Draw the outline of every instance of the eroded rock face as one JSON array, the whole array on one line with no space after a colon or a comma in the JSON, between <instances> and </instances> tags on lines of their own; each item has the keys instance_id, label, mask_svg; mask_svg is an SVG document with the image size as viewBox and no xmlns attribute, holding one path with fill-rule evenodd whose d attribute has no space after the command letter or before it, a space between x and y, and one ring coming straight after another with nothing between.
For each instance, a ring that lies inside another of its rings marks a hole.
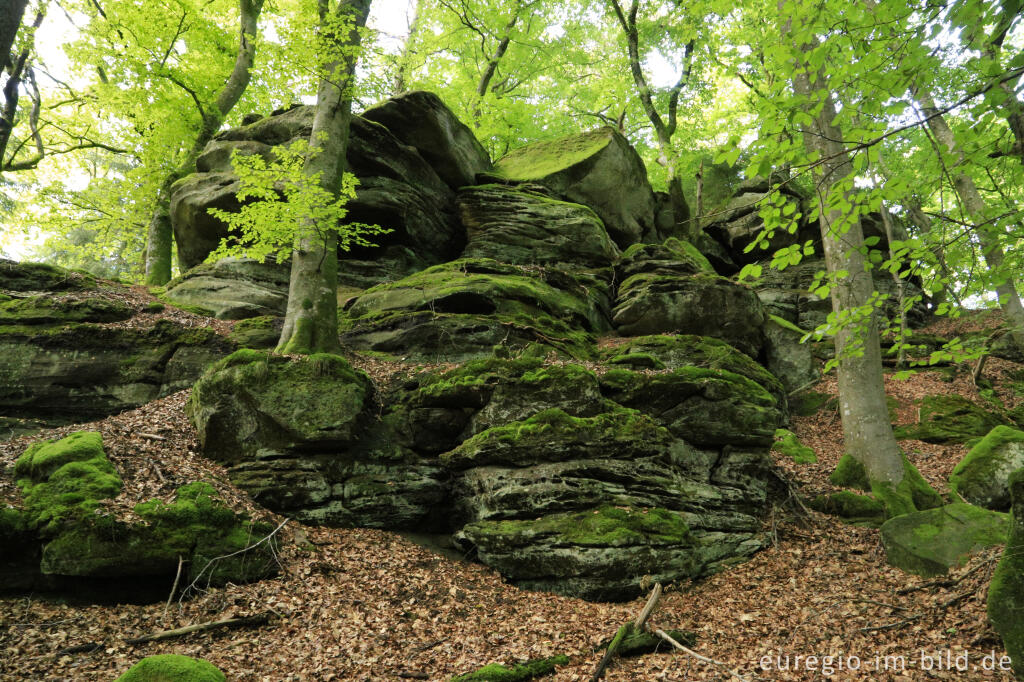
<instances>
[{"instance_id":1,"label":"eroded rock face","mask_svg":"<svg viewBox=\"0 0 1024 682\"><path fill-rule=\"evenodd\" d=\"M590 132L532 144L513 151L495 163L495 174L504 181L537 183L547 187L558 196L570 201L588 206L596 212L619 247L624 248L639 241L645 235L654 234L656 202L643 162L625 138L612 128L601 128Z\"/></svg>"},{"instance_id":2,"label":"eroded rock face","mask_svg":"<svg viewBox=\"0 0 1024 682\"><path fill-rule=\"evenodd\" d=\"M186 328L171 320L122 326L107 324L131 320L137 313L115 297L105 295L91 279L51 267L4 263L0 285L57 287L52 291L0 289L0 417L30 418L42 425L56 425L102 417L138 406L190 386L208 365L231 352L233 344L207 329Z\"/></svg>"},{"instance_id":3,"label":"eroded rock face","mask_svg":"<svg viewBox=\"0 0 1024 682\"><path fill-rule=\"evenodd\" d=\"M762 545L758 520L773 487L768 448L785 412L769 391L741 373L686 365L683 348L702 344L697 339L660 345L677 369L651 374L616 369L601 377L577 364L549 364L537 357L475 359L453 370L422 373L372 401L365 378L333 359L334 371L316 372L312 364L328 360L274 358L249 351L238 353L211 370L197 385L190 407L207 454L227 463L232 480L262 504L305 521L404 530L446 532L519 585L597 599L631 598L640 592L638 578L649 574L665 581L697 576L717 569L723 561L749 555ZM307 377L324 408L294 410L280 403L297 377ZM747 357L719 341L707 340L728 355ZM746 361L736 361L736 368L761 377Z\"/></svg>"},{"instance_id":4,"label":"eroded rock face","mask_svg":"<svg viewBox=\"0 0 1024 682\"><path fill-rule=\"evenodd\" d=\"M273 262L261 263L247 259L229 258L210 264L202 264L188 271L168 285L166 299L176 305L196 306L208 310L211 315L220 319L242 319L267 315L282 316L286 310L289 273L287 267Z\"/></svg>"}]
</instances>

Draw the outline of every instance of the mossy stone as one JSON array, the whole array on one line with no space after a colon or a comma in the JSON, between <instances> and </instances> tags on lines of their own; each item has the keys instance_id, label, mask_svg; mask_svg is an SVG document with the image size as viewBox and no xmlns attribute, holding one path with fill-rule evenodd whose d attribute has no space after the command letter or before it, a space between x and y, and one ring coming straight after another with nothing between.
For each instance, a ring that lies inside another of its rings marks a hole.
<instances>
[{"instance_id":1,"label":"mossy stone","mask_svg":"<svg viewBox=\"0 0 1024 682\"><path fill-rule=\"evenodd\" d=\"M951 490L966 501L986 508L1001 511L1009 511L1011 504L1009 478L1012 473L1024 467L1024 431L1005 426L997 426L975 445L954 469L950 477Z\"/></svg>"},{"instance_id":2,"label":"mossy stone","mask_svg":"<svg viewBox=\"0 0 1024 682\"><path fill-rule=\"evenodd\" d=\"M848 453L843 455L829 479L832 484L840 487L863 490L870 493L884 507L886 519L920 510L931 509L943 505L943 499L923 478L916 468L902 452L904 475L899 484L894 487L889 483L869 481L865 466Z\"/></svg>"},{"instance_id":3,"label":"mossy stone","mask_svg":"<svg viewBox=\"0 0 1024 682\"><path fill-rule=\"evenodd\" d=\"M283 325L283 318L271 316L260 316L241 320L235 323L228 337L241 348L262 349L271 349L275 348L280 338Z\"/></svg>"},{"instance_id":4,"label":"mossy stone","mask_svg":"<svg viewBox=\"0 0 1024 682\"><path fill-rule=\"evenodd\" d=\"M72 322L85 322L106 323L126 320L132 317L132 310L124 302L96 297L82 298L55 297L51 294L26 297L0 301L0 325L21 325L64 324Z\"/></svg>"},{"instance_id":5,"label":"mossy stone","mask_svg":"<svg viewBox=\"0 0 1024 682\"><path fill-rule=\"evenodd\" d=\"M86 273L68 270L44 263L16 262L0 258L0 289L23 292L28 291L56 291L75 290L95 288L97 284L95 277Z\"/></svg>"},{"instance_id":6,"label":"mossy stone","mask_svg":"<svg viewBox=\"0 0 1024 682\"><path fill-rule=\"evenodd\" d=\"M972 552L1005 542L1011 524L1008 515L961 503L953 503L942 507L900 515L885 522L881 527L881 538L890 564L908 572L924 576L944 575L949 569L963 564Z\"/></svg>"},{"instance_id":7,"label":"mossy stone","mask_svg":"<svg viewBox=\"0 0 1024 682\"><path fill-rule=\"evenodd\" d=\"M115 682L225 682L225 675L215 666L207 661L174 654L161 654L144 658L115 680Z\"/></svg>"},{"instance_id":8,"label":"mossy stone","mask_svg":"<svg viewBox=\"0 0 1024 682\"><path fill-rule=\"evenodd\" d=\"M1011 658L1014 671L1018 679L1024 679L1024 469L1011 474L1009 485L1013 502L1011 524L1006 547L992 577L987 598L987 608L989 619L1001 637L1007 652Z\"/></svg>"},{"instance_id":9,"label":"mossy stone","mask_svg":"<svg viewBox=\"0 0 1024 682\"><path fill-rule=\"evenodd\" d=\"M902 439L915 439L933 443L947 443L964 442L973 437L981 437L1004 422L1002 417L958 395L928 396L921 401L919 423L895 428L896 437Z\"/></svg>"},{"instance_id":10,"label":"mossy stone","mask_svg":"<svg viewBox=\"0 0 1024 682\"><path fill-rule=\"evenodd\" d=\"M495 173L509 180L522 181L539 180L572 167L594 156L611 142L612 137L607 128L602 128L587 133L572 135L550 141L538 142L520 148L509 153L495 163Z\"/></svg>"},{"instance_id":11,"label":"mossy stone","mask_svg":"<svg viewBox=\"0 0 1024 682\"><path fill-rule=\"evenodd\" d=\"M791 459L797 464L807 464L816 463L818 460L813 449L802 444L796 434L786 429L778 429L775 433L775 441L772 446L772 450L777 452Z\"/></svg>"},{"instance_id":12,"label":"mossy stone","mask_svg":"<svg viewBox=\"0 0 1024 682\"><path fill-rule=\"evenodd\" d=\"M828 394L812 391L805 391L789 398L789 407L792 415L803 417L811 416L823 409L830 409L835 410L838 405L837 399L833 396Z\"/></svg>"},{"instance_id":13,"label":"mossy stone","mask_svg":"<svg viewBox=\"0 0 1024 682\"><path fill-rule=\"evenodd\" d=\"M808 506L823 513L837 516L845 521L854 525L864 525L874 527L881 525L886 519L885 508L883 504L870 495L861 494L848 490L842 490L833 493L819 496L808 502Z\"/></svg>"},{"instance_id":14,"label":"mossy stone","mask_svg":"<svg viewBox=\"0 0 1024 682\"><path fill-rule=\"evenodd\" d=\"M456 676L451 678L451 682L523 682L553 673L558 665L567 665L569 661L568 657L563 654L548 658L531 660L521 664L516 664L510 667L499 664L490 664L470 673Z\"/></svg>"}]
</instances>

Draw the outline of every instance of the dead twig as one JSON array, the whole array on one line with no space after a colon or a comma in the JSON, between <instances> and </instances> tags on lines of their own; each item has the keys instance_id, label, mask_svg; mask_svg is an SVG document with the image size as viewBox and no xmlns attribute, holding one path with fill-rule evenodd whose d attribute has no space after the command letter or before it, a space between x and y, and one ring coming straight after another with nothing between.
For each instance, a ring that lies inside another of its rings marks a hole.
<instances>
[{"instance_id":1,"label":"dead twig","mask_svg":"<svg viewBox=\"0 0 1024 682\"><path fill-rule=\"evenodd\" d=\"M632 632L639 632L655 609L661 597L662 589L661 583L656 583L645 605L633 623L626 623L620 627L606 649L605 653L595 669L590 682L598 682L603 676L607 668L615 656L619 647L624 639Z\"/></svg>"},{"instance_id":2,"label":"dead twig","mask_svg":"<svg viewBox=\"0 0 1024 682\"><path fill-rule=\"evenodd\" d=\"M201 623L133 638L124 639L126 643L132 645L174 638L197 632L203 632L221 628L253 627L265 624L270 621L273 614L267 611L256 615Z\"/></svg>"},{"instance_id":3,"label":"dead twig","mask_svg":"<svg viewBox=\"0 0 1024 682\"><path fill-rule=\"evenodd\" d=\"M667 642L677 649L703 662L725 667L732 676L744 682L749 682L749 680L734 669L728 668L728 664L702 655L686 647L674 639L662 630L658 629L654 632Z\"/></svg>"},{"instance_id":4,"label":"dead twig","mask_svg":"<svg viewBox=\"0 0 1024 682\"><path fill-rule=\"evenodd\" d=\"M143 438L151 440L162 441L166 441L167 439L166 437L155 434L141 432L137 434Z\"/></svg>"},{"instance_id":5,"label":"dead twig","mask_svg":"<svg viewBox=\"0 0 1024 682\"><path fill-rule=\"evenodd\" d=\"M161 624L165 622L168 612L179 583L182 571L184 560L180 554L178 564L176 575L162 615Z\"/></svg>"}]
</instances>

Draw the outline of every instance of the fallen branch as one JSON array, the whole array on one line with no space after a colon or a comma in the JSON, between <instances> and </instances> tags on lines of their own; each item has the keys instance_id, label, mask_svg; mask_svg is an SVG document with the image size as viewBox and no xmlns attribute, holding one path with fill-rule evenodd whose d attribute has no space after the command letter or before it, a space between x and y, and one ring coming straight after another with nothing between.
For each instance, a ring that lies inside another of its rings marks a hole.
<instances>
[{"instance_id":1,"label":"fallen branch","mask_svg":"<svg viewBox=\"0 0 1024 682\"><path fill-rule=\"evenodd\" d=\"M661 583L657 583L653 589L645 605L633 623L626 623L620 627L608 646L604 655L595 669L590 682L598 682L603 676L607 667L615 656L624 639L632 632L639 632L655 609L660 599L662 591Z\"/></svg>"},{"instance_id":2,"label":"fallen branch","mask_svg":"<svg viewBox=\"0 0 1024 682\"><path fill-rule=\"evenodd\" d=\"M183 556L179 555L179 558L176 576L173 583L161 620L161 625L165 621L174 595L176 592L182 572L183 562L184 561Z\"/></svg>"},{"instance_id":3,"label":"fallen branch","mask_svg":"<svg viewBox=\"0 0 1024 682\"><path fill-rule=\"evenodd\" d=\"M923 618L924 614L920 613L903 620L884 625L858 628L860 632L879 632L902 628L915 622Z\"/></svg>"},{"instance_id":4,"label":"fallen branch","mask_svg":"<svg viewBox=\"0 0 1024 682\"><path fill-rule=\"evenodd\" d=\"M197 632L203 632L221 628L253 627L265 624L270 621L273 614L269 611L252 616L201 623L133 638L129 638L124 641L131 645L174 638Z\"/></svg>"},{"instance_id":5,"label":"fallen branch","mask_svg":"<svg viewBox=\"0 0 1024 682\"><path fill-rule=\"evenodd\" d=\"M166 437L155 434L141 432L137 434L143 438L152 440L161 441L166 441L167 439Z\"/></svg>"},{"instance_id":6,"label":"fallen branch","mask_svg":"<svg viewBox=\"0 0 1024 682\"><path fill-rule=\"evenodd\" d=\"M56 657L80 653L90 653L102 648L101 644L90 642L65 648L60 650L55 653Z\"/></svg>"},{"instance_id":7,"label":"fallen branch","mask_svg":"<svg viewBox=\"0 0 1024 682\"><path fill-rule=\"evenodd\" d=\"M236 556L242 554L251 550L266 542L271 541L274 537L291 519L285 518L273 531L256 542L234 552L212 558L199 572L191 583L182 591L182 595L188 594L198 583L203 574L213 566L218 561ZM273 544L270 549L273 551Z\"/></svg>"},{"instance_id":8,"label":"fallen branch","mask_svg":"<svg viewBox=\"0 0 1024 682\"><path fill-rule=\"evenodd\" d=\"M658 629L654 632L677 649L703 662L725 667L732 676L744 682L749 682L748 679L736 671L728 667L728 664L702 655L684 646L662 630Z\"/></svg>"}]
</instances>

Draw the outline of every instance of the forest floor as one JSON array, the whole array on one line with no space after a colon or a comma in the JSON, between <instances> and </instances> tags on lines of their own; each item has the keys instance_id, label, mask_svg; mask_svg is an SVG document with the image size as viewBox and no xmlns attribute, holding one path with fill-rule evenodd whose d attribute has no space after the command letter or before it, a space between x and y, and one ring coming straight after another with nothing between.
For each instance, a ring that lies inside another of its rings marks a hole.
<instances>
[{"instance_id":1,"label":"forest floor","mask_svg":"<svg viewBox=\"0 0 1024 682\"><path fill-rule=\"evenodd\" d=\"M515 588L486 566L444 557L391 532L303 527L291 521L281 530L280 577L254 584L193 591L189 599L145 605L75 605L34 595L0 598L0 680L112 680L140 658L163 652L205 658L221 668L230 680L260 681L445 679L492 662L508 663L565 653L571 661L547 680L588 680L601 656L600 644L641 610L643 599L621 604L594 603ZM729 680L781 680L1012 680L1010 673L985 670L994 659L996 668L1005 652L985 616L985 592L1002 548L982 552L948 576L925 581L888 566L876 529L852 527L817 512L805 512L792 500L769 513L765 528L773 543L750 561L696 583L669 586L650 625L696 632L695 651L720 663L707 663L667 647L657 654L613 661L605 680ZM110 506L125 516L140 497L169 499L178 484L207 479L237 507L274 520L229 484L225 470L201 457L195 435L183 411L187 391L97 422L53 429L0 444L0 469L7 469L30 442L84 429L100 429L108 452L125 479L125 492ZM796 495L811 497L832 488L826 480L842 452L839 415L826 409L813 416L794 419L792 430L818 454L818 464L798 465L777 455L777 463ZM976 398L968 366L951 381L942 381L938 372L922 372L904 381L887 380L887 391L899 401L898 424L916 420L913 401L921 396L955 392ZM902 441L907 454L936 489L947 493L946 479L967 448ZM270 612L273 620L259 627L220 630L139 645L125 643L127 638L192 624ZM1017 364L991 360L987 372L994 379ZM9 483L0 487L0 504L18 494ZM828 376L815 390L835 393L835 379ZM88 652L62 653L66 648L93 645ZM366 369L382 375L395 370L378 365Z\"/></svg>"}]
</instances>

